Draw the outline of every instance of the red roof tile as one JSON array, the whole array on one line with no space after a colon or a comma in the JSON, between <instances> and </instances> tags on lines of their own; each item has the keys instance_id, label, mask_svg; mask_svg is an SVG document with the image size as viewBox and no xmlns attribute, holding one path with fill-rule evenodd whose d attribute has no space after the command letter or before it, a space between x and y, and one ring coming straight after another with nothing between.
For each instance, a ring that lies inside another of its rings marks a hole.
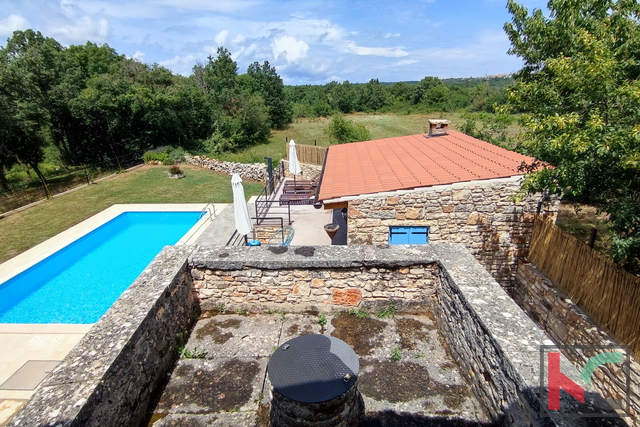
<instances>
[{"instance_id":1,"label":"red roof tile","mask_svg":"<svg viewBox=\"0 0 640 427\"><path fill-rule=\"evenodd\" d=\"M448 135L426 138L421 134L331 146L328 151L326 163L319 194L319 200L326 200L349 196L407 189L475 180L501 178L520 175L518 168L523 161L529 164L535 159L499 147L456 131L450 130Z\"/></svg>"}]
</instances>

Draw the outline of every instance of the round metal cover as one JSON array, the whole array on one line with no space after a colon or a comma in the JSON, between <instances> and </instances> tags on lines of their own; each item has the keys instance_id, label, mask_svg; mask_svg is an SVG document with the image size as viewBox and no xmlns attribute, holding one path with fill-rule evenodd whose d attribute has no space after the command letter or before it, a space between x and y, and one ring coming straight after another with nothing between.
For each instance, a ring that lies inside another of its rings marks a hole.
<instances>
[{"instance_id":1,"label":"round metal cover","mask_svg":"<svg viewBox=\"0 0 640 427\"><path fill-rule=\"evenodd\" d=\"M359 371L359 361L357 355L350 346L343 341L334 337L315 334L301 336L290 340L281 345L271 357L268 366L268 374L273 387L280 393L291 400L308 403L320 403L336 398L350 389L356 381Z\"/></svg>"}]
</instances>

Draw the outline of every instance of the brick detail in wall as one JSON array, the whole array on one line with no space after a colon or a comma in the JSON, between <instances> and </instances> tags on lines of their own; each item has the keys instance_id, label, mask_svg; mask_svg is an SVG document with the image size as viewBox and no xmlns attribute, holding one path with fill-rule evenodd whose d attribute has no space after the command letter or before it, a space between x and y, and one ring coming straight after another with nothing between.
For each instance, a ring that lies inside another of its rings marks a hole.
<instances>
[{"instance_id":1,"label":"brick detail in wall","mask_svg":"<svg viewBox=\"0 0 640 427\"><path fill-rule=\"evenodd\" d=\"M411 300L412 302L431 301L434 295L438 268L436 264L429 264L410 267L382 268L298 269L264 270L249 268L225 271L193 267L191 272L194 279L194 287L202 306L214 306L222 302L229 303L277 303L357 306L363 301Z\"/></svg>"},{"instance_id":2,"label":"brick detail in wall","mask_svg":"<svg viewBox=\"0 0 640 427\"><path fill-rule=\"evenodd\" d=\"M605 331L600 328L566 296L559 291L533 264L521 261L518 266L515 285L511 293L513 298L532 320L550 336L556 345L570 345L574 344L589 345L616 345L615 341ZM612 365L603 365L595 372L593 386L605 396L624 396L624 387L619 376L619 369ZM640 364L631 357L631 394L630 398L631 408L633 412L635 425L640 425L640 420L638 416L640 412ZM594 354L580 351L571 351L564 354L580 370Z\"/></svg>"},{"instance_id":3,"label":"brick detail in wall","mask_svg":"<svg viewBox=\"0 0 640 427\"><path fill-rule=\"evenodd\" d=\"M513 198L520 186L520 179L509 178L449 186L442 186L396 195L357 199L349 202L348 241L350 245L388 244L389 226L429 226L429 243L463 243L476 258L504 287L513 285L518 260L527 255L540 195L534 195L516 203ZM555 200L542 205L542 212L556 217L559 203Z\"/></svg>"}]
</instances>

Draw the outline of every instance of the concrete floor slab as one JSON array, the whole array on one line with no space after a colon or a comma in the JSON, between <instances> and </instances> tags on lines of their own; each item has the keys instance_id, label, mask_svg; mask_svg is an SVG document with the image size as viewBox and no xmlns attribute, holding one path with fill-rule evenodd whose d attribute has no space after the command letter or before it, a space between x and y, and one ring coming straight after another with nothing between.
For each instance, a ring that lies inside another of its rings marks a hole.
<instances>
[{"instance_id":1,"label":"concrete floor slab","mask_svg":"<svg viewBox=\"0 0 640 427\"><path fill-rule=\"evenodd\" d=\"M196 325L190 338L185 347L193 352L202 351L207 351L206 359L241 357L267 357L271 355L278 343L282 322L280 315L250 316L235 314L218 314L214 316L199 320Z\"/></svg>"},{"instance_id":2,"label":"concrete floor slab","mask_svg":"<svg viewBox=\"0 0 640 427\"><path fill-rule=\"evenodd\" d=\"M374 313L359 316L345 312L326 315L321 319L317 313L295 314L281 312L269 314L220 315L202 319L192 333L188 345L207 343L207 349L212 352L200 360L180 359L169 380L149 425L156 427L175 425L267 425L269 406L271 399L271 384L264 370L273 350L265 353L266 344L275 342L273 349L290 339L307 333L318 333L334 336L343 340L355 350L360 359L359 389L363 396L366 413L362 426L412 426L425 425L458 426L486 426L491 424L459 373L457 366L441 343L433 316L399 315L377 318ZM227 346L241 334L243 342L258 342L257 347L245 346L243 351L232 352ZM231 334L226 341L215 345L215 338ZM234 382L234 394L227 395L229 382ZM211 324L215 319L215 328L206 326ZM236 323L243 317L244 325ZM195 396L199 393L209 397Z\"/></svg>"}]
</instances>

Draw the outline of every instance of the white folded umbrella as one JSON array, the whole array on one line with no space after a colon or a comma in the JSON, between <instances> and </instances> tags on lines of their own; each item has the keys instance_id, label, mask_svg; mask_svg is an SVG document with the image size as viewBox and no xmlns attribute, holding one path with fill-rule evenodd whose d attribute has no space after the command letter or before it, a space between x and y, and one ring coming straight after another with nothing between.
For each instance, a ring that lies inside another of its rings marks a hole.
<instances>
[{"instance_id":1,"label":"white folded umbrella","mask_svg":"<svg viewBox=\"0 0 640 427\"><path fill-rule=\"evenodd\" d=\"M295 141L292 139L289 144L289 172L293 175L294 179L294 193L295 191L295 183L297 174L301 173L301 169L300 164L298 160L296 150Z\"/></svg>"},{"instance_id":2,"label":"white folded umbrella","mask_svg":"<svg viewBox=\"0 0 640 427\"><path fill-rule=\"evenodd\" d=\"M251 232L252 228L251 220L246 202L244 189L242 184L242 180L238 174L234 173L231 180L234 205L234 214L236 230L241 235L246 235Z\"/></svg>"}]
</instances>

